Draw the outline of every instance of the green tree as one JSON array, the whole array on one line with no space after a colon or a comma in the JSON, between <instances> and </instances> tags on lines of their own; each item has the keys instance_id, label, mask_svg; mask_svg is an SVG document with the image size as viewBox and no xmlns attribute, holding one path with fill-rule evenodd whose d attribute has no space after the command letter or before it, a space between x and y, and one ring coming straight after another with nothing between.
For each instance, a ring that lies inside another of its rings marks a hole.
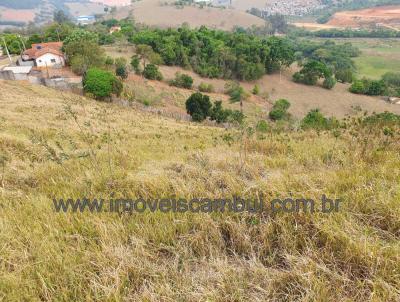
<instances>
[{"instance_id":1,"label":"green tree","mask_svg":"<svg viewBox=\"0 0 400 302\"><path fill-rule=\"evenodd\" d=\"M212 105L208 96L197 92L193 94L187 99L186 104L186 109L188 114L192 117L193 121L200 122L206 119L210 112Z\"/></svg>"},{"instance_id":2,"label":"green tree","mask_svg":"<svg viewBox=\"0 0 400 302\"><path fill-rule=\"evenodd\" d=\"M111 97L112 93L119 94L121 89L120 83L118 83L118 79L111 73L97 68L90 68L86 73L83 79L83 85L85 93L89 93L99 100L104 100Z\"/></svg>"},{"instance_id":3,"label":"green tree","mask_svg":"<svg viewBox=\"0 0 400 302\"><path fill-rule=\"evenodd\" d=\"M146 67L146 63L152 58L154 57L154 52L151 46L142 44L136 46L136 54L141 58L143 67L144 68Z\"/></svg>"},{"instance_id":4,"label":"green tree","mask_svg":"<svg viewBox=\"0 0 400 302\"><path fill-rule=\"evenodd\" d=\"M71 21L69 17L65 12L61 10L58 10L54 12L53 17L54 22L56 22L60 24L65 23L70 23Z\"/></svg>"},{"instance_id":5,"label":"green tree","mask_svg":"<svg viewBox=\"0 0 400 302\"><path fill-rule=\"evenodd\" d=\"M320 78L328 78L332 77L332 70L325 64L321 62L313 60L309 60L303 67L299 72L297 72L293 75L293 79L295 82L299 82L308 85L315 85Z\"/></svg>"},{"instance_id":6,"label":"green tree","mask_svg":"<svg viewBox=\"0 0 400 302\"><path fill-rule=\"evenodd\" d=\"M279 70L283 67L289 67L295 60L295 53L294 49L287 39L276 37L272 37L268 39L267 44L269 47L269 54L266 61L266 69L268 73L271 73Z\"/></svg>"}]
</instances>

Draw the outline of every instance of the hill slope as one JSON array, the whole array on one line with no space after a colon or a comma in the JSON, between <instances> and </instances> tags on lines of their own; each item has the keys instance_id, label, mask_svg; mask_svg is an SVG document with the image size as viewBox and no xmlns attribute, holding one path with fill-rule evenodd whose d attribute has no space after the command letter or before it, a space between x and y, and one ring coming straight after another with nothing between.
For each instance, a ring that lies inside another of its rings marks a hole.
<instances>
[{"instance_id":1,"label":"hill slope","mask_svg":"<svg viewBox=\"0 0 400 302\"><path fill-rule=\"evenodd\" d=\"M157 0L145 0L133 3L129 8L125 7L119 8L116 17L119 18L124 18L131 14L135 17L135 21L149 25L163 27L176 27L186 23L193 27L198 27L202 25L212 28L216 28L230 30L235 26L239 26L247 28L253 25L260 26L264 25L264 20L239 10L208 7L201 8L193 6L175 7L171 1L161 2Z\"/></svg>"},{"instance_id":2,"label":"hill slope","mask_svg":"<svg viewBox=\"0 0 400 302\"><path fill-rule=\"evenodd\" d=\"M396 135L392 140L374 132L359 132L360 138L350 135L356 128L351 127L335 138L331 133L298 132L285 135L271 133L266 140L261 137L240 138L240 132L175 121L111 104L101 103L37 86L14 82L0 82L0 149L2 165L0 183L0 240L3 244L0 250L0 293L6 301L36 300L49 301L108 301L112 300L151 301L250 301L281 300L326 301L398 301L400 294L400 218L400 141ZM318 199L323 195L344 199L339 214L272 214L268 212L256 215L219 213L209 214L168 214L54 213L52 198L109 198L112 191L114 198L206 197L216 198L233 196L254 197L263 194L268 201L273 197L304 197ZM364 144L363 136L368 134L368 145Z\"/></svg>"}]
</instances>

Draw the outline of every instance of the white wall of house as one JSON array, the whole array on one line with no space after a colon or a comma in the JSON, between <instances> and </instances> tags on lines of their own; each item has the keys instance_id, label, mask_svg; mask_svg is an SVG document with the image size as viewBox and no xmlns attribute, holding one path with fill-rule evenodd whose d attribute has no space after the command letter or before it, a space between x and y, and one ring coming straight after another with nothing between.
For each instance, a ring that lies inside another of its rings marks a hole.
<instances>
[{"instance_id":1,"label":"white wall of house","mask_svg":"<svg viewBox=\"0 0 400 302\"><path fill-rule=\"evenodd\" d=\"M36 65L39 67L44 67L49 66L47 67L56 66L65 66L65 61L63 57L61 56L55 55L51 53L48 53L41 56L36 59Z\"/></svg>"}]
</instances>

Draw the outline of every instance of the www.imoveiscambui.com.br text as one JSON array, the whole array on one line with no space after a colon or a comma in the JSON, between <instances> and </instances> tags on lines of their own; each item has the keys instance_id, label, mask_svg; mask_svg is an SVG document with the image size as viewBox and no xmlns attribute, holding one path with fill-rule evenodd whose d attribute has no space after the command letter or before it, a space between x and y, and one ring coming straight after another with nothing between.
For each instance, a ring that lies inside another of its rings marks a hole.
<instances>
[{"instance_id":1,"label":"www.imoveiscambui.com.br text","mask_svg":"<svg viewBox=\"0 0 400 302\"><path fill-rule=\"evenodd\" d=\"M261 198L244 198L236 197L225 199L195 198L190 199L178 198L145 199L141 198L137 199L122 198L110 199L107 200L95 198L91 199L87 198L75 199L70 198L66 199L53 199L53 205L56 212L73 213L81 213L85 212L98 213L114 213L129 212L144 213L148 212L175 213L214 213L221 212L244 213L242 212L255 213L267 212L276 213L314 213L318 212L323 213L332 213L339 212L342 200L329 198L324 194L317 200L306 198L286 198L282 199L278 198L272 199L268 202Z\"/></svg>"}]
</instances>

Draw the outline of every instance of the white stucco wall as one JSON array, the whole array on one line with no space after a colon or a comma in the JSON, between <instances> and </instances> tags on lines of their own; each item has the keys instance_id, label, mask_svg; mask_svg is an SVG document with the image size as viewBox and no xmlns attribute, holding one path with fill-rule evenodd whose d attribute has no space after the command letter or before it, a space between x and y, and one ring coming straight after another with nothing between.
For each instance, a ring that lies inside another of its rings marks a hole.
<instances>
[{"instance_id":1,"label":"white stucco wall","mask_svg":"<svg viewBox=\"0 0 400 302\"><path fill-rule=\"evenodd\" d=\"M48 53L41 56L36 59L36 65L39 67L46 67L46 62L48 67L54 66L56 65L60 66L64 66L65 65L65 61L63 57L59 56L49 53Z\"/></svg>"}]
</instances>

